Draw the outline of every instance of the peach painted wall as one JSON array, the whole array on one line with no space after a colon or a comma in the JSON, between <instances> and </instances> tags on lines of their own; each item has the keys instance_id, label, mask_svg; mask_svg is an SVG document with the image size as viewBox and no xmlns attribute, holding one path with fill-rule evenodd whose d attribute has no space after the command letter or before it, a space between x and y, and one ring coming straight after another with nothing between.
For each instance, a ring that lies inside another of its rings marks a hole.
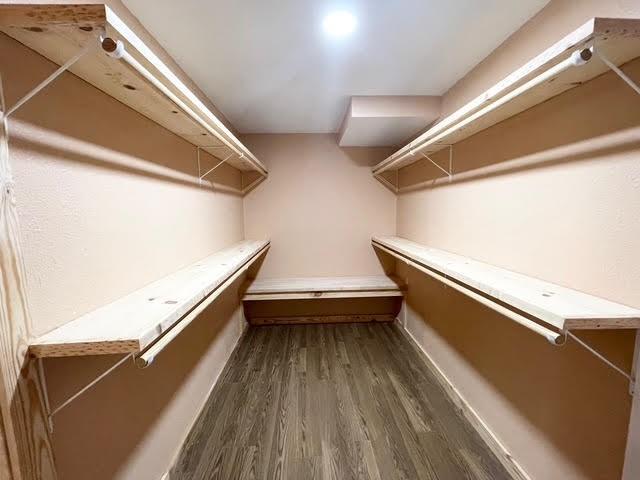
<instances>
[{"instance_id":1,"label":"peach painted wall","mask_svg":"<svg viewBox=\"0 0 640 480\"><path fill-rule=\"evenodd\" d=\"M640 151L640 98L615 75L607 74L461 142L454 147L454 171L459 174L453 182L434 181L439 171L422 161L400 172L401 185L407 187L398 199L398 235L436 247L640 308ZM570 340L562 349L551 346L544 339L468 299L399 264L397 271L409 281L405 326L515 458L535 480L619 479L622 474L631 402L627 380ZM454 87L443 99L447 112L473 97L593 15L640 16L638 2L554 1ZM580 335L627 371L631 370L634 331L584 332ZM640 79L640 60L624 67L633 78Z\"/></svg>"},{"instance_id":2,"label":"peach painted wall","mask_svg":"<svg viewBox=\"0 0 640 480\"><path fill-rule=\"evenodd\" d=\"M14 173L32 319L32 333L38 335L244 238L241 196L223 192L223 187L239 187L240 174L229 166L217 170L212 185L198 186L195 147L72 75L66 74L20 109L9 121L11 163ZM159 479L166 470L240 335L242 326L237 293L234 288L220 298L144 371L127 363L55 417L54 448L61 479L131 480ZM20 67L3 69L6 98L9 106L55 69L53 64L0 33L0 64ZM54 407L117 360L115 356L45 360L49 395ZM213 166L211 156L204 161Z\"/></svg>"},{"instance_id":3,"label":"peach painted wall","mask_svg":"<svg viewBox=\"0 0 640 480\"><path fill-rule=\"evenodd\" d=\"M369 243L372 233L394 234L396 221L396 199L393 193L372 177L370 167L391 153L388 148L339 148L334 134L291 134L287 135L246 135L241 140L269 167L269 179L245 197L244 206L245 230L249 238L270 237L272 243L270 251L259 273L261 277L377 275L384 271Z\"/></svg>"}]
</instances>

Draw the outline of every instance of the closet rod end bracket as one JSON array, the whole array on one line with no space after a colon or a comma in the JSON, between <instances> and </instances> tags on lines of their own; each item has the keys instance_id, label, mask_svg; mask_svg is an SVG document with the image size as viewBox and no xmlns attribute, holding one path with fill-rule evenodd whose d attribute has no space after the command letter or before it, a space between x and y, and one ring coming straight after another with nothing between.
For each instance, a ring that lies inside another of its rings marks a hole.
<instances>
[{"instance_id":1,"label":"closet rod end bracket","mask_svg":"<svg viewBox=\"0 0 640 480\"><path fill-rule=\"evenodd\" d=\"M120 59L124 56L125 51L125 47L123 42L119 40L115 40L109 37L105 37L100 39L102 48L106 53L108 55L113 58Z\"/></svg>"}]
</instances>

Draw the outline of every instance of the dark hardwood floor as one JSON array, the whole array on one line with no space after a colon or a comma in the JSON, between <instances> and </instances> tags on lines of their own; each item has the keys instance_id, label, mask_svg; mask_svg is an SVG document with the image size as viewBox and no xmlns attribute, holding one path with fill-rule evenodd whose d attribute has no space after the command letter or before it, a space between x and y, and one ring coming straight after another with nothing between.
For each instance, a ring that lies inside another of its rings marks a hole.
<instances>
[{"instance_id":1,"label":"dark hardwood floor","mask_svg":"<svg viewBox=\"0 0 640 480\"><path fill-rule=\"evenodd\" d=\"M251 327L234 353L188 439L170 476L170 480L233 479L374 479L378 480L423 479L453 480L462 479L498 480L511 478L469 423L458 412L416 350L393 324L340 324Z\"/></svg>"}]
</instances>

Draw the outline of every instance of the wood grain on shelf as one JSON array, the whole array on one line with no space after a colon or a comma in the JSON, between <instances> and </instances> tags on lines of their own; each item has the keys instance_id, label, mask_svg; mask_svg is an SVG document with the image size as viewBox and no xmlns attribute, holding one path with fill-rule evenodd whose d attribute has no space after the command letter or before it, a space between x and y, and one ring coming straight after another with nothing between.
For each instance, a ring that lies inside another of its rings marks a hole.
<instances>
[{"instance_id":1,"label":"wood grain on shelf","mask_svg":"<svg viewBox=\"0 0 640 480\"><path fill-rule=\"evenodd\" d=\"M227 163L243 171L256 170L266 175L267 169L234 135L226 129L213 113L170 70L106 5L0 5L0 30L57 64L61 65L75 55L83 46L93 42L96 47L79 60L68 70L108 95L127 105L151 120L220 159L228 158ZM127 51L183 101L243 154L242 159L221 141L184 113L170 100L123 62L108 56L102 51L98 39L101 34L123 42ZM170 79L166 75L175 77Z\"/></svg>"},{"instance_id":2,"label":"wood grain on shelf","mask_svg":"<svg viewBox=\"0 0 640 480\"><path fill-rule=\"evenodd\" d=\"M243 300L276 300L293 299L338 298L380 297L403 296L403 287L401 281L394 277L380 276L364 276L362 277L311 277L266 279L254 280L247 288Z\"/></svg>"},{"instance_id":3,"label":"wood grain on shelf","mask_svg":"<svg viewBox=\"0 0 640 480\"><path fill-rule=\"evenodd\" d=\"M105 5L97 4L72 5L54 4L30 5L26 4L8 4L2 5L0 19L0 28L9 26L19 28L32 29L55 27L83 27L86 31L89 27L100 28L104 26L106 20Z\"/></svg>"},{"instance_id":4,"label":"wood grain on shelf","mask_svg":"<svg viewBox=\"0 0 640 480\"><path fill-rule=\"evenodd\" d=\"M21 247L17 205L14 189L9 181L11 177L11 166L9 158L7 122L4 117L0 123L0 424L1 446L7 448L0 455L0 478L8 480L55 480L57 476L50 433L49 433L42 387L40 383L35 361L28 356L28 343L31 332L31 320L28 305L25 265ZM0 91L0 105L4 102Z\"/></svg>"},{"instance_id":5,"label":"wood grain on shelf","mask_svg":"<svg viewBox=\"0 0 640 480\"><path fill-rule=\"evenodd\" d=\"M429 247L398 237L372 237L373 246L381 245L423 266L441 273L449 278L476 290L507 305L537 318L561 330L570 329L595 329L640 328L640 310L538 279L470 259L466 257Z\"/></svg>"},{"instance_id":6,"label":"wood grain on shelf","mask_svg":"<svg viewBox=\"0 0 640 480\"><path fill-rule=\"evenodd\" d=\"M373 172L377 175L390 169L399 169L423 158L418 154L410 155L411 151L418 150L427 154L441 150L447 145L459 142L470 136L596 77L608 71L608 67L596 56L599 52L616 65L621 65L640 56L640 19L593 18L494 85L483 93L434 125L421 135L405 146L373 167ZM449 128L462 121L482 108L487 106L568 58L573 52L593 46L596 54L585 65L573 67L524 93L493 111L481 117L458 130L440 138L435 138Z\"/></svg>"},{"instance_id":7,"label":"wood grain on shelf","mask_svg":"<svg viewBox=\"0 0 640 480\"><path fill-rule=\"evenodd\" d=\"M41 357L70 356L124 353L139 353L159 338L229 278L268 248L270 242L266 241L244 241L214 254L190 266L176 272L111 303L86 314L32 341L30 345L31 354Z\"/></svg>"}]
</instances>

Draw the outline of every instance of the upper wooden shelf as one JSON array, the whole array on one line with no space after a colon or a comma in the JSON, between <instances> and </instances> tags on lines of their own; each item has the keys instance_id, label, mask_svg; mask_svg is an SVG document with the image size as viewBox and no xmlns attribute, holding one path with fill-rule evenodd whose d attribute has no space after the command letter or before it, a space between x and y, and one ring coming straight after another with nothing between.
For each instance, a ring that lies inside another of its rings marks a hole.
<instances>
[{"instance_id":1,"label":"upper wooden shelf","mask_svg":"<svg viewBox=\"0 0 640 480\"><path fill-rule=\"evenodd\" d=\"M378 297L403 296L403 286L398 278L383 276L365 276L363 277L315 277L266 279L254 280L247 288L243 300L270 300L293 299L339 298Z\"/></svg>"},{"instance_id":2,"label":"upper wooden shelf","mask_svg":"<svg viewBox=\"0 0 640 480\"><path fill-rule=\"evenodd\" d=\"M404 258L411 260L422 266L445 275L445 276L539 319L562 331L582 329L640 328L640 310L534 278L480 262L458 255L428 247L399 237L372 237L373 246L382 246Z\"/></svg>"},{"instance_id":3,"label":"upper wooden shelf","mask_svg":"<svg viewBox=\"0 0 640 480\"><path fill-rule=\"evenodd\" d=\"M267 169L223 124L206 106L152 50L140 38L137 34L106 5L55 5L51 4L29 5L0 5L0 30L57 64L61 66L88 44L96 46L69 68L71 72L155 122L220 159L228 158L227 163L243 171L256 171L266 177ZM213 134L179 108L161 91L124 62L107 55L100 46L100 36L122 41L127 52L203 120L217 135ZM230 149L219 137L223 138L238 151Z\"/></svg>"},{"instance_id":4,"label":"upper wooden shelf","mask_svg":"<svg viewBox=\"0 0 640 480\"><path fill-rule=\"evenodd\" d=\"M220 251L190 266L176 272L111 303L86 314L30 342L30 352L37 357L53 357L142 352L180 321L186 314L235 274L268 248L270 241L244 241Z\"/></svg>"},{"instance_id":5,"label":"upper wooden shelf","mask_svg":"<svg viewBox=\"0 0 640 480\"><path fill-rule=\"evenodd\" d=\"M461 141L470 136L596 77L610 69L597 55L602 55L617 67L640 56L640 19L593 18L452 114L439 121L416 139L373 167L373 174L378 175L387 170L396 170L422 159L420 152L429 154ZM593 47L593 57L582 65L571 66L545 79L544 73L562 68L574 52L578 52ZM495 109L477 118L472 117L494 103ZM540 84L536 81L544 77ZM534 84L533 88L525 88Z\"/></svg>"}]
</instances>

